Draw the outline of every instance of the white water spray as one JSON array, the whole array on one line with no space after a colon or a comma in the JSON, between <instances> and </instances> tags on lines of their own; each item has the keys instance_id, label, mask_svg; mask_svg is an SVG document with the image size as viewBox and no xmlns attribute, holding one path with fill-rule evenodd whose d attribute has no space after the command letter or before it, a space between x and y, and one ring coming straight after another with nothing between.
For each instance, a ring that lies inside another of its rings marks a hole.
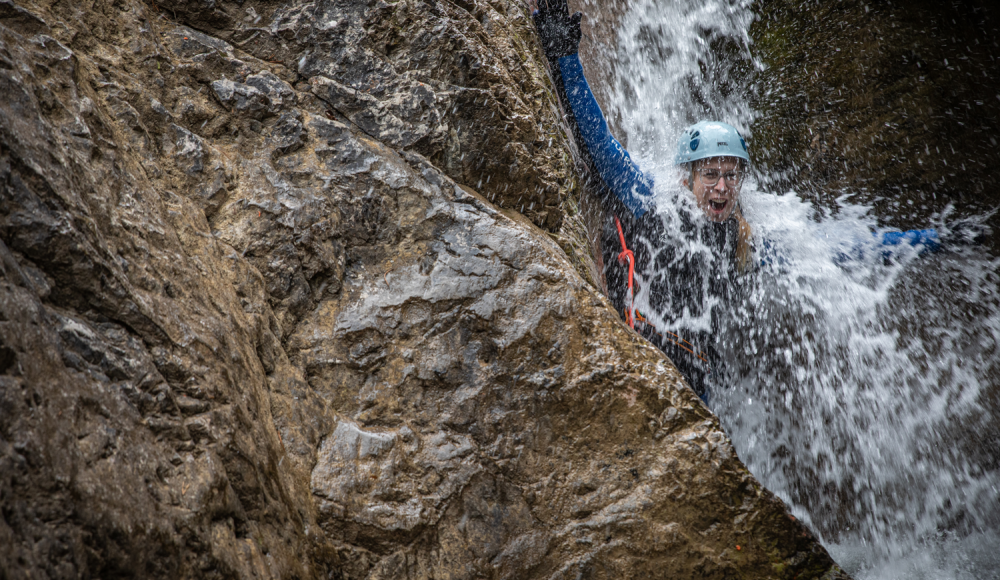
<instances>
[{"instance_id":1,"label":"white water spray","mask_svg":"<svg viewBox=\"0 0 1000 580\"><path fill-rule=\"evenodd\" d=\"M729 308L722 346L733 370L733 385L714 395L713 404L747 467L818 533L833 556L857 578L1000 578L1000 452L997 448L998 400L1000 396L1000 335L999 260L976 250L950 251L919 257L917 251L904 251L889 263L870 242L876 220L869 209L841 198L836 218L827 216L791 192L780 195L760 193L752 183L744 187L741 200L759 246L767 239L781 257L762 268L749 296ZM756 114L730 72L736 67L760 67L751 56L748 31L754 17L746 2L722 0L636 1L621 21L607 116L616 119L641 167L657 176L661 205L678 194L671 165L677 136L685 126L705 118L727 121L746 133ZM664 219L670 220L674 210L665 206ZM851 261L839 260L848 251Z\"/></svg>"}]
</instances>

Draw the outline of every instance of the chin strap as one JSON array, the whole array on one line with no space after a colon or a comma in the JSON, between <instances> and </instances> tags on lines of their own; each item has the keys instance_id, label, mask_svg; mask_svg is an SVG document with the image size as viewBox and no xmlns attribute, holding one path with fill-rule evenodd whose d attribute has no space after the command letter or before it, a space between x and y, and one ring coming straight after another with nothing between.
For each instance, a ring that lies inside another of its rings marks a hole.
<instances>
[{"instance_id":1,"label":"chin strap","mask_svg":"<svg viewBox=\"0 0 1000 580\"><path fill-rule=\"evenodd\" d=\"M627 284L628 290L628 305L624 312L626 321L631 328L635 329L634 302L633 285L635 261L634 253L627 248L621 224L617 216L614 216L615 222L619 236L622 250L617 257L619 263L628 262L628 280Z\"/></svg>"}]
</instances>

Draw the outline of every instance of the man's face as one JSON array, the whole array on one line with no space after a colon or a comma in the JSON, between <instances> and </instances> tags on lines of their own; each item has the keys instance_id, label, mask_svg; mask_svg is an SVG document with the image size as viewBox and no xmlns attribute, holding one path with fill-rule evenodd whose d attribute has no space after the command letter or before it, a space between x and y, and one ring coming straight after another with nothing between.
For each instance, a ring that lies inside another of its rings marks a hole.
<instances>
[{"instance_id":1,"label":"man's face","mask_svg":"<svg viewBox=\"0 0 1000 580\"><path fill-rule=\"evenodd\" d=\"M711 222L723 222L730 217L735 209L739 194L742 181L742 173L739 166L739 159L732 157L717 157L695 162L694 171L683 179L683 185L691 190L695 197L696 202ZM735 174L739 179L736 183L730 183L725 177L733 178ZM717 177L717 182L710 185Z\"/></svg>"}]
</instances>

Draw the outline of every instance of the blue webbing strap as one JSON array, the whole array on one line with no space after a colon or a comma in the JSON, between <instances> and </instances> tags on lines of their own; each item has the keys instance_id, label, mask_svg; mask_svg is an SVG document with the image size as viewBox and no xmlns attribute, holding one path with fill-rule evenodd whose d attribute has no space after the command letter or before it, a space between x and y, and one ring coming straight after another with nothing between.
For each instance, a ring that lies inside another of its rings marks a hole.
<instances>
[{"instance_id":1,"label":"blue webbing strap","mask_svg":"<svg viewBox=\"0 0 1000 580\"><path fill-rule=\"evenodd\" d=\"M895 246L905 243L912 246L923 246L921 253L928 252L933 252L940 249L941 243L936 230L932 229L927 229L923 230L914 230L895 232L875 232L874 235L879 243L883 246Z\"/></svg>"}]
</instances>

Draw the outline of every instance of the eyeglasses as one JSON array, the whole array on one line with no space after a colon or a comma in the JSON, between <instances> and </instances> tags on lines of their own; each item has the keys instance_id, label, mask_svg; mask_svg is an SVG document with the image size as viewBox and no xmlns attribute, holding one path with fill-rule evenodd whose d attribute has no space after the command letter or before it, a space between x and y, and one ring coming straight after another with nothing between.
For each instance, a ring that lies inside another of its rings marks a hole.
<instances>
[{"instance_id":1,"label":"eyeglasses","mask_svg":"<svg viewBox=\"0 0 1000 580\"><path fill-rule=\"evenodd\" d=\"M743 177L743 172L739 171L729 171L724 173L712 168L696 169L705 185L709 187L713 187L718 183L720 179L725 179L726 186L735 187L739 185Z\"/></svg>"}]
</instances>

